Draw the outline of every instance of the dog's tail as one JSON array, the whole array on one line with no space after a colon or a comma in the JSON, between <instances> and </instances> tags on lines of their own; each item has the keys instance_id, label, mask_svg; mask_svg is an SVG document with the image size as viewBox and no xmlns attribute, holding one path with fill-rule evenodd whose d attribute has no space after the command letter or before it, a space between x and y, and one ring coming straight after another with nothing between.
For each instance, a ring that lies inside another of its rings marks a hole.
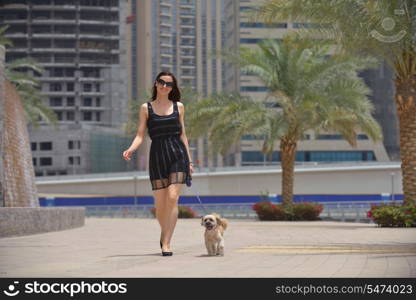
<instances>
[{"instance_id":1,"label":"dog's tail","mask_svg":"<svg viewBox=\"0 0 416 300\"><path fill-rule=\"evenodd\" d=\"M224 229L225 230L226 230L228 226L228 222L227 219L221 218L220 217L220 221L222 225L222 226Z\"/></svg>"},{"instance_id":2,"label":"dog's tail","mask_svg":"<svg viewBox=\"0 0 416 300\"><path fill-rule=\"evenodd\" d=\"M221 216L220 215L216 213L212 213L212 215L213 215L219 220L221 224L225 231L227 229L228 225L228 223L227 219L221 218Z\"/></svg>"}]
</instances>

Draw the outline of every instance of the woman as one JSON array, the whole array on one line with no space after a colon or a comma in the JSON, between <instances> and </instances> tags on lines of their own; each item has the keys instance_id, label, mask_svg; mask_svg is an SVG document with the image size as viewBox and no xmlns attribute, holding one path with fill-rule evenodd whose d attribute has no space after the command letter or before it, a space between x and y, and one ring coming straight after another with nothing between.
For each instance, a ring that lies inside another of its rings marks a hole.
<instances>
[{"instance_id":1,"label":"woman","mask_svg":"<svg viewBox=\"0 0 416 300\"><path fill-rule=\"evenodd\" d=\"M185 131L184 120L184 106L180 101L180 93L176 79L172 73L168 72L161 72L157 76L153 86L152 97L152 101L143 104L140 109L137 135L129 148L123 152L123 158L130 161L132 153L138 149L142 142L145 134L146 126L152 142L150 150L149 165L149 172L152 189L155 201L156 212L156 216L161 228L161 233L160 244L163 256L172 256L170 245L171 241L178 216L178 201L182 186L186 181L190 179L193 172L193 164L190 158L189 146Z\"/></svg>"}]
</instances>

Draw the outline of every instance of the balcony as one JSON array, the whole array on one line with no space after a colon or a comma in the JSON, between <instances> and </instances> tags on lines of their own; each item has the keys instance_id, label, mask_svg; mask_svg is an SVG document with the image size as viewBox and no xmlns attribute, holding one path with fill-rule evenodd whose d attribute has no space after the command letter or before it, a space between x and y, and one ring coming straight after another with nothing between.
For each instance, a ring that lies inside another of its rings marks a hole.
<instances>
[{"instance_id":1,"label":"balcony","mask_svg":"<svg viewBox=\"0 0 416 300\"><path fill-rule=\"evenodd\" d=\"M187 64L180 64L180 68L183 69L195 69L196 66L195 65Z\"/></svg>"},{"instance_id":2,"label":"balcony","mask_svg":"<svg viewBox=\"0 0 416 300\"><path fill-rule=\"evenodd\" d=\"M195 75L193 74L186 74L182 73L181 76L182 79L194 79L195 77Z\"/></svg>"},{"instance_id":3,"label":"balcony","mask_svg":"<svg viewBox=\"0 0 416 300\"><path fill-rule=\"evenodd\" d=\"M104 19L98 20L90 20L80 19L79 22L81 24L102 25L111 26L118 26L118 22L116 21L109 21Z\"/></svg>"},{"instance_id":4,"label":"balcony","mask_svg":"<svg viewBox=\"0 0 416 300\"><path fill-rule=\"evenodd\" d=\"M76 20L74 19L60 19L42 18L38 18L36 19L32 19L32 23L35 24L76 24Z\"/></svg>"},{"instance_id":5,"label":"balcony","mask_svg":"<svg viewBox=\"0 0 416 300\"><path fill-rule=\"evenodd\" d=\"M47 96L75 96L75 92L73 91L41 91L41 94Z\"/></svg>"},{"instance_id":6,"label":"balcony","mask_svg":"<svg viewBox=\"0 0 416 300\"><path fill-rule=\"evenodd\" d=\"M99 77L79 77L79 81L83 83L84 82L104 82L105 80L105 78Z\"/></svg>"},{"instance_id":7,"label":"balcony","mask_svg":"<svg viewBox=\"0 0 416 300\"><path fill-rule=\"evenodd\" d=\"M76 34L72 34L56 33L34 33L33 35L32 33L32 38L48 38L46 39L55 38L63 38L72 39L76 39Z\"/></svg>"},{"instance_id":8,"label":"balcony","mask_svg":"<svg viewBox=\"0 0 416 300\"><path fill-rule=\"evenodd\" d=\"M105 12L111 10L108 7L98 6L91 5L91 6L84 5L80 5L79 8L82 11L96 11ZM117 11L118 9L118 7L111 7L116 9L111 11Z\"/></svg>"},{"instance_id":9,"label":"balcony","mask_svg":"<svg viewBox=\"0 0 416 300\"><path fill-rule=\"evenodd\" d=\"M16 33L8 33L4 35L4 37L9 39L16 38L28 38L28 33L18 32L14 32Z\"/></svg>"},{"instance_id":10,"label":"balcony","mask_svg":"<svg viewBox=\"0 0 416 300\"><path fill-rule=\"evenodd\" d=\"M7 9L22 9L26 10L27 9L27 5L25 4L4 4L1 8L2 10Z\"/></svg>"},{"instance_id":11,"label":"balcony","mask_svg":"<svg viewBox=\"0 0 416 300\"><path fill-rule=\"evenodd\" d=\"M91 48L90 48L79 48L79 51L83 53L106 53L109 52L105 49Z\"/></svg>"},{"instance_id":12,"label":"balcony","mask_svg":"<svg viewBox=\"0 0 416 300\"><path fill-rule=\"evenodd\" d=\"M53 10L66 10L64 11L71 10L76 10L76 6L74 5L55 5L51 4L47 5L37 4L36 3L35 1L32 7L33 10L46 10L50 11Z\"/></svg>"},{"instance_id":13,"label":"balcony","mask_svg":"<svg viewBox=\"0 0 416 300\"><path fill-rule=\"evenodd\" d=\"M8 48L7 51L7 52L11 53L12 52L27 52L28 50L28 48L26 47L16 47L12 48Z\"/></svg>"},{"instance_id":14,"label":"balcony","mask_svg":"<svg viewBox=\"0 0 416 300\"><path fill-rule=\"evenodd\" d=\"M42 76L41 78L42 82L74 82L76 78L74 77L67 77L57 76L53 77L51 76Z\"/></svg>"},{"instance_id":15,"label":"balcony","mask_svg":"<svg viewBox=\"0 0 416 300\"><path fill-rule=\"evenodd\" d=\"M172 33L168 32L162 32L161 31L160 36L171 38L172 37Z\"/></svg>"},{"instance_id":16,"label":"balcony","mask_svg":"<svg viewBox=\"0 0 416 300\"><path fill-rule=\"evenodd\" d=\"M101 107L93 106L80 106L80 110L83 111L105 111L106 109L105 107L99 106Z\"/></svg>"},{"instance_id":17,"label":"balcony","mask_svg":"<svg viewBox=\"0 0 416 300\"><path fill-rule=\"evenodd\" d=\"M181 11L179 14L180 17L183 17L188 18L189 16L194 17L195 17L195 11Z\"/></svg>"},{"instance_id":18,"label":"balcony","mask_svg":"<svg viewBox=\"0 0 416 300\"><path fill-rule=\"evenodd\" d=\"M2 18L2 20L0 20L0 22L10 24L25 24L27 23L27 19L23 19L7 18Z\"/></svg>"},{"instance_id":19,"label":"balcony","mask_svg":"<svg viewBox=\"0 0 416 300\"><path fill-rule=\"evenodd\" d=\"M80 38L91 39L111 39L118 40L119 38L120 37L116 34L95 33L82 33L82 31L79 35Z\"/></svg>"},{"instance_id":20,"label":"balcony","mask_svg":"<svg viewBox=\"0 0 416 300\"><path fill-rule=\"evenodd\" d=\"M193 9L194 7L194 5L192 4L180 3L179 6L180 8L189 9Z\"/></svg>"},{"instance_id":21,"label":"balcony","mask_svg":"<svg viewBox=\"0 0 416 300\"><path fill-rule=\"evenodd\" d=\"M182 39L195 39L195 36L190 34L183 34L179 37Z\"/></svg>"},{"instance_id":22,"label":"balcony","mask_svg":"<svg viewBox=\"0 0 416 300\"><path fill-rule=\"evenodd\" d=\"M185 28L191 28L191 29L195 28L195 25L192 23L182 23L181 22L180 27Z\"/></svg>"},{"instance_id":23,"label":"balcony","mask_svg":"<svg viewBox=\"0 0 416 300\"><path fill-rule=\"evenodd\" d=\"M78 93L82 96L105 96L106 94L107 93L94 91L85 92L87 91L82 91Z\"/></svg>"},{"instance_id":24,"label":"balcony","mask_svg":"<svg viewBox=\"0 0 416 300\"><path fill-rule=\"evenodd\" d=\"M72 48L65 48L52 47L48 48L32 48L32 51L35 52L40 52L47 53L45 52L60 53L76 53L76 49Z\"/></svg>"}]
</instances>

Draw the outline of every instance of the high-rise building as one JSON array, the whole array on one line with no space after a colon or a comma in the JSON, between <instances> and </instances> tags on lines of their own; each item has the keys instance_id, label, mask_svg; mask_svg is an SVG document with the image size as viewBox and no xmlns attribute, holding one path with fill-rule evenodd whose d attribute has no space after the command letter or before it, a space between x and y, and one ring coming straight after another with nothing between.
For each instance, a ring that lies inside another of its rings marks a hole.
<instances>
[{"instance_id":1,"label":"high-rise building","mask_svg":"<svg viewBox=\"0 0 416 300\"><path fill-rule=\"evenodd\" d=\"M125 166L121 165L121 150L127 142L117 142L113 145L114 140L120 141L122 133L121 127L127 118L127 89L125 20L127 11L126 1L104 0L12 0L0 2L0 26L9 25L5 37L11 40L14 46L7 49L6 64L20 58L33 58L45 71L41 74L35 73L41 84L41 92L44 96L46 103L56 114L59 124L59 131L41 122L40 129L30 128L30 135L36 175L50 175L124 170ZM111 157L115 159L108 169L103 170L96 156ZM108 149L97 147L92 141L101 141L106 135L109 142L101 144Z\"/></svg>"},{"instance_id":2,"label":"high-rise building","mask_svg":"<svg viewBox=\"0 0 416 300\"><path fill-rule=\"evenodd\" d=\"M389 158L383 143L372 143L365 134L358 134L357 148L352 148L340 135L329 132L317 136L312 132L308 132L306 139L299 141L298 146L296 160L302 162L371 161L388 161ZM242 1L225 0L226 28L226 48L231 49L237 49L241 46L248 47L254 47L265 38L281 39L289 32L308 25L307 23L296 23L283 20L272 25L267 25L261 22L251 22L245 13L253 7L261 4L261 1L251 0ZM264 99L267 94L267 89L258 78L240 73L238 69L231 65L227 65L226 72L226 83L225 90L230 91L239 91L243 95L259 100ZM247 135L242 138L240 151L236 153L235 161L236 165L267 164L268 159L261 151L261 140L254 140L252 136ZM386 101L386 94L382 95L376 92L373 98L376 110L380 112ZM279 145L277 141L272 157L272 164L280 161ZM375 90L380 88L380 81L378 77L370 80L369 87ZM374 115L382 125L385 118L377 118L381 113ZM384 134L391 135L392 131L384 130ZM384 139L391 141L391 136ZM272 106L273 102L268 104Z\"/></svg>"},{"instance_id":3,"label":"high-rise building","mask_svg":"<svg viewBox=\"0 0 416 300\"><path fill-rule=\"evenodd\" d=\"M128 48L131 79L129 83L129 97L134 100L143 95L143 91L149 91L157 74L162 71L170 71L175 75L181 87L189 86L204 97L214 92L219 92L223 90L224 82L224 64L221 59L210 57L211 51L222 48L225 42L224 37L225 22L224 9L224 0L161 0L157 1L145 0L128 0L131 13L128 19L129 29ZM220 155L215 156L212 160L208 159L208 143L206 138L201 138L196 141L191 141L190 148L193 158L199 161L201 166L223 166L223 161ZM139 151L139 168L144 169L146 164L150 145L148 138Z\"/></svg>"},{"instance_id":4,"label":"high-rise building","mask_svg":"<svg viewBox=\"0 0 416 300\"><path fill-rule=\"evenodd\" d=\"M172 71L176 76L180 86L191 86L203 97L222 91L238 91L243 95L258 99L264 99L268 91L257 77L241 74L238 68L227 62L208 56L214 49L237 49L241 46L256 47L259 42L266 38L282 39L285 34L309 24L282 21L270 26L260 22L253 23L243 14L253 6L260 5L261 1L249 0L161 0L157 1L145 0L128 0L131 10L129 48L130 53L131 79L129 93L134 100L143 89L149 91L156 75L161 71ZM383 143L373 143L365 134L359 134L357 148L352 148L340 135L329 132L317 136L312 132L308 132L305 139L299 142L298 147L297 160L305 162L314 161L389 161L389 156ZM242 138L240 145L224 157L217 155L213 159L208 158L209 140L205 137L191 142L190 146L193 157L201 167L234 166L261 164L269 164L268 158L261 153L261 141L247 135ZM140 165L144 168L149 149L149 142L139 152ZM277 142L270 163L277 163L280 159ZM369 82L369 86L375 90L380 84ZM377 111L382 112L379 108L381 101L374 101ZM375 93L375 98L386 97L379 93ZM391 128L384 131L385 135L392 132ZM390 144L395 142L388 136L385 140L390 140ZM376 111L376 119L380 116ZM386 125L381 122L384 130Z\"/></svg>"}]
</instances>

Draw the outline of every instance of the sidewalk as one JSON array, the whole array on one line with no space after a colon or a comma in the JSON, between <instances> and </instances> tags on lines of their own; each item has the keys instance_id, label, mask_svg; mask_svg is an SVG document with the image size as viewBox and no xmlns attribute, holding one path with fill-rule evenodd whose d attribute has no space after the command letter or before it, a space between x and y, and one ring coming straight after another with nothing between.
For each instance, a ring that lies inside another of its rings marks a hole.
<instances>
[{"instance_id":1,"label":"sidewalk","mask_svg":"<svg viewBox=\"0 0 416 300\"><path fill-rule=\"evenodd\" d=\"M173 257L161 257L159 245L159 225L155 219L109 219L87 218L85 226L77 229L20 237L0 239L0 277L276 277L416 277L416 228L378 228L375 224L330 222L263 222L251 220L229 220L229 227L225 235L225 257L207 257L203 237L204 228L200 224L200 219L179 219L174 236L172 248Z\"/></svg>"}]
</instances>

